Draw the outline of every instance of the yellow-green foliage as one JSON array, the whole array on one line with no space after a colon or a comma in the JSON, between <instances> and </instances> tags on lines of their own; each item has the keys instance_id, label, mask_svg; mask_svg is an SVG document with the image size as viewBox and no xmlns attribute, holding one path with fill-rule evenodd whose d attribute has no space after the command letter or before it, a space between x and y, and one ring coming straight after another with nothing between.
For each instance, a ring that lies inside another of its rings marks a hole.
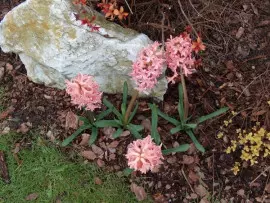
<instances>
[{"instance_id":1,"label":"yellow-green foliage","mask_svg":"<svg viewBox=\"0 0 270 203\"><path fill-rule=\"evenodd\" d=\"M261 155L265 158L267 158L270 154L270 132L266 131L264 128L257 126L259 125L255 126L249 131L239 129L238 128L236 132L239 138L235 140L231 140L231 146L230 146L226 149L226 153L228 154L236 151L237 146L242 146L241 154L240 159L243 161L249 162L251 166L252 166L257 163L258 163L258 159ZM237 174L241 165L239 162L235 162L235 164L232 170L235 175Z\"/></svg>"}]
</instances>

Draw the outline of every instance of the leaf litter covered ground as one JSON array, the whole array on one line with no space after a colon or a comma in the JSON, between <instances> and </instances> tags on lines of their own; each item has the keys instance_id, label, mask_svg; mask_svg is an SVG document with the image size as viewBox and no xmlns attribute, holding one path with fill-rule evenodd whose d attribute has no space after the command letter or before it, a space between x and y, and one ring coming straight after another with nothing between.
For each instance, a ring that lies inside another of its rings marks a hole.
<instances>
[{"instance_id":1,"label":"leaf litter covered ground","mask_svg":"<svg viewBox=\"0 0 270 203\"><path fill-rule=\"evenodd\" d=\"M270 131L270 113L268 101L270 100L270 82L269 78L270 58L270 2L266 0L262 1L223 1L219 0L205 1L186 0L182 1L148 1L138 0L128 2L133 12L125 23L126 26L147 34L153 40L162 41L162 33L167 37L171 35L175 36L184 30L185 25L191 24L196 32L201 34L203 41L206 42L207 50L202 54L203 66L196 73L187 79L187 85L190 103L190 114L196 117L212 112L222 106L228 106L236 115L231 113L209 121L200 126L196 133L207 152L203 155L196 151L193 146L186 154L175 154L166 156L164 163L157 172L144 175L138 173L132 174L129 180L144 188L153 198L157 202L270 202L269 191L269 159L261 159L258 164L252 167L245 163L236 177L231 170L235 161L239 161L240 149L233 154L225 154L225 149L230 145L230 141L236 138L236 129L251 129L258 121L266 130ZM1 116L1 128L4 132L10 129L25 132L31 129L37 130L47 139L57 144L72 133L77 126L72 125L78 110L70 104L70 98L62 91L35 84L27 80L26 73L22 64L14 55L1 53L0 66L4 67L5 73L1 81L5 94L5 98L1 105L6 107ZM127 167L125 158L126 148L132 139L127 131L120 139L114 140L110 138L115 129L107 128L99 131L99 138L93 147L88 147L85 143L89 137L86 133L74 142L72 146L62 149L71 156L78 154L107 171L113 171L118 173ZM191 142L187 136L179 133L174 135L168 134L171 127L166 121L160 120L158 129L163 143L168 147ZM176 85L170 85L163 102L159 104L162 110L166 113L177 116L177 106L178 97ZM145 127L145 135L150 134L150 110L147 105L148 100L141 100L139 110L135 122L140 123ZM110 101L119 106L121 101L121 95L109 96ZM217 138L222 126L224 135L221 139ZM233 120L226 127L226 121ZM126 6L125 1L121 3Z\"/></svg>"}]
</instances>

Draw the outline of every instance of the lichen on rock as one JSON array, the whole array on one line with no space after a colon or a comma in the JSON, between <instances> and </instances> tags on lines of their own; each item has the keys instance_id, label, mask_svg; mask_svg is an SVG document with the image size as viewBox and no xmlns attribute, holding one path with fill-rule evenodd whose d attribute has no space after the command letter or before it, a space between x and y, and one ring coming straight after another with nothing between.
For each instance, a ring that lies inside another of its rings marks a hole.
<instances>
[{"instance_id":1,"label":"lichen on rock","mask_svg":"<svg viewBox=\"0 0 270 203\"><path fill-rule=\"evenodd\" d=\"M94 11L90 12L97 16L95 23L100 27L100 32L92 32L85 26L75 19L76 9L70 0L28 0L15 8L7 14L0 24L0 46L4 52L15 52L19 55L27 70L27 75L32 81L54 87L61 88L65 87L64 83L65 79L69 79L80 73L93 75L99 84L102 91L109 93L119 93L122 89L123 82L127 81L130 87L132 86L129 75L132 63L140 50L152 41L146 36L130 29L126 29L114 23L108 21L100 14ZM164 75L151 95L162 99L167 87L167 83Z\"/></svg>"}]
</instances>

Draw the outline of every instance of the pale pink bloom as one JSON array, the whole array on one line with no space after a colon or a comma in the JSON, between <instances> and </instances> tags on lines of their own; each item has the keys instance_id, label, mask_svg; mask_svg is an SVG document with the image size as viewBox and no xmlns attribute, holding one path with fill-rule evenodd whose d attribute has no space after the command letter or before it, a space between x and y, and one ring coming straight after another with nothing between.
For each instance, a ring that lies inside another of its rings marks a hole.
<instances>
[{"instance_id":1,"label":"pale pink bloom","mask_svg":"<svg viewBox=\"0 0 270 203\"><path fill-rule=\"evenodd\" d=\"M141 50L137 59L133 64L132 67L133 69L130 75L135 82L137 90L146 94L148 94L152 88L154 88L157 82L158 77L163 73L163 65L165 61L163 57L162 51L160 48L160 43L156 42L154 42L154 43L146 47Z\"/></svg>"},{"instance_id":2,"label":"pale pink bloom","mask_svg":"<svg viewBox=\"0 0 270 203\"><path fill-rule=\"evenodd\" d=\"M82 74L78 74L75 78L71 79L71 81L66 80L66 91L71 97L71 102L74 104L78 105L79 108L85 107L87 110L91 110L92 111L101 106L101 104L102 92L99 91L99 87L97 83L93 80L93 77L88 75Z\"/></svg>"},{"instance_id":3,"label":"pale pink bloom","mask_svg":"<svg viewBox=\"0 0 270 203\"><path fill-rule=\"evenodd\" d=\"M128 166L132 169L140 171L143 173L145 173L150 170L152 171L155 167L157 167L162 163L161 159L163 159L161 148L161 145L157 146L152 140L151 136L149 134L146 138L137 140L133 142L128 145L128 150L126 156L128 160Z\"/></svg>"},{"instance_id":4,"label":"pale pink bloom","mask_svg":"<svg viewBox=\"0 0 270 203\"><path fill-rule=\"evenodd\" d=\"M174 38L170 37L170 38L166 43L166 52L165 54L168 66L173 72L175 74L170 78L168 78L168 81L174 83L175 78L177 77L181 69L186 76L193 73L195 71L194 64L195 60L192 56L192 41L189 34L185 33L183 33L183 34L179 36Z\"/></svg>"}]
</instances>

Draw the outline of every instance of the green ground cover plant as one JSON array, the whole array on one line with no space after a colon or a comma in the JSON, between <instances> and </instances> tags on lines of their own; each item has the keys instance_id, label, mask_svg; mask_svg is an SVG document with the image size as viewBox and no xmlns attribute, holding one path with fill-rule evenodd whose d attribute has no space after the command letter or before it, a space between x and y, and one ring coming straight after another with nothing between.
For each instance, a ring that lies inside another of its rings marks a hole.
<instances>
[{"instance_id":1,"label":"green ground cover plant","mask_svg":"<svg viewBox=\"0 0 270 203\"><path fill-rule=\"evenodd\" d=\"M57 201L75 203L87 202L91 203L100 202L108 203L131 202L137 202L134 195L130 191L124 179L113 174L105 173L93 165L88 163L86 164L81 162L77 163L69 161L65 155L61 153L58 149L40 138L30 141L32 145L19 151L18 155L20 160L22 160L22 164L19 167L13 156L12 148L14 147L15 142L21 141L21 136L17 134L11 133L9 134L0 136L0 148L6 155L6 159L8 166L11 183L6 185L1 179L0 182L0 203L23 202L27 202L26 197L31 194L37 194L38 196L35 202L55 202ZM102 182L101 184L96 184L95 181L96 177L100 178Z\"/></svg>"}]
</instances>

